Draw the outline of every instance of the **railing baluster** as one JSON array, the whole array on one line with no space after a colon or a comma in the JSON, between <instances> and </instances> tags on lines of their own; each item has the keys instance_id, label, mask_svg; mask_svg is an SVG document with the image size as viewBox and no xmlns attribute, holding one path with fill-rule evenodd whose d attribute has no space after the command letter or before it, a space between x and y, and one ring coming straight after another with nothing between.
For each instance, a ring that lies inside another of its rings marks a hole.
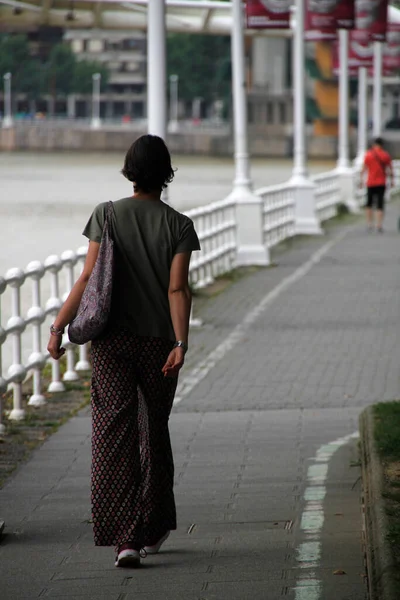
<instances>
[{"instance_id":1,"label":"railing baluster","mask_svg":"<svg viewBox=\"0 0 400 600\"><path fill-rule=\"evenodd\" d=\"M79 346L79 360L75 366L75 371L86 371L90 370L91 366L88 357L88 344L83 345ZM87 254L87 246L83 246L78 249L76 254L78 262L83 263Z\"/></svg>"},{"instance_id":2,"label":"railing baluster","mask_svg":"<svg viewBox=\"0 0 400 600\"><path fill-rule=\"evenodd\" d=\"M62 302L59 291L59 278L58 274L62 266L62 263L59 257L55 255L51 255L46 259L45 264L46 269L51 273L51 295L46 304L46 314L56 315L62 306ZM52 393L62 392L65 391L65 387L61 380L59 361L51 359L52 371L52 380L47 390Z\"/></svg>"},{"instance_id":3,"label":"railing baluster","mask_svg":"<svg viewBox=\"0 0 400 600\"><path fill-rule=\"evenodd\" d=\"M74 266L77 261L77 257L76 253L70 250L64 251L61 256L61 260L66 269L66 290L63 296L63 301L65 301L69 294L74 284ZM63 344L66 349L66 358L67 368L63 377L63 381L75 381L79 380L79 376L75 369L75 346L69 341L68 336L64 336L63 340Z\"/></svg>"},{"instance_id":4,"label":"railing baluster","mask_svg":"<svg viewBox=\"0 0 400 600\"><path fill-rule=\"evenodd\" d=\"M26 376L26 370L22 363L21 335L25 328L25 322L21 315L20 289L25 279L24 273L21 269L15 268L9 270L6 274L6 279L12 290L12 311L11 316L7 323L7 333L10 333L12 337L12 363L8 370L8 380L11 384L13 389L13 408L9 416L10 420L22 420L26 414L22 406L22 383Z\"/></svg>"},{"instance_id":5,"label":"railing baluster","mask_svg":"<svg viewBox=\"0 0 400 600\"><path fill-rule=\"evenodd\" d=\"M2 395L6 392L7 388L7 383L2 373L2 367L3 369L2 360L2 346L6 339L6 334L5 330L2 326L1 316L2 312L2 295L6 288L6 282L4 278L0 276L0 435L4 435L6 429L3 423L2 424L3 414Z\"/></svg>"},{"instance_id":6,"label":"railing baluster","mask_svg":"<svg viewBox=\"0 0 400 600\"><path fill-rule=\"evenodd\" d=\"M33 393L29 400L28 404L34 406L40 406L46 404L45 398L41 391L41 373L46 361L46 356L42 353L41 338L41 326L45 319L45 311L41 308L40 287L40 280L43 276L45 272L44 265L38 261L33 261L27 265L26 273L32 278L32 305L27 314L27 319L32 325L33 347L33 351L29 358L29 364L33 371Z\"/></svg>"}]
</instances>

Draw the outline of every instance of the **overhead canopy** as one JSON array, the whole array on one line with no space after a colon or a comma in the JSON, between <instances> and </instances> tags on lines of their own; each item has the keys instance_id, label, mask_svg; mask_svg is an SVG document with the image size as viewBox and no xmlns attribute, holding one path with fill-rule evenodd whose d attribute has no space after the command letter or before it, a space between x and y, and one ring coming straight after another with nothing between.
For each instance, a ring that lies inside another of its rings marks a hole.
<instances>
[{"instance_id":1,"label":"overhead canopy","mask_svg":"<svg viewBox=\"0 0 400 600\"><path fill-rule=\"evenodd\" d=\"M147 8L148 0L132 0L128 1L110 0L0 0L0 31L15 30L25 31L35 29L40 26L50 26L71 29L103 29L126 30L132 29L147 30ZM230 35L232 27L232 2L228 0L165 0L167 30L173 32L202 33ZM246 30L246 35L291 37L291 30ZM390 5L389 10L389 21L396 23L400 23L400 10Z\"/></svg>"},{"instance_id":2,"label":"overhead canopy","mask_svg":"<svg viewBox=\"0 0 400 600\"><path fill-rule=\"evenodd\" d=\"M133 0L124 2L120 0L100 0L96 1L86 0L0 0L0 31L33 29L39 26L53 26L71 29L75 28L86 29L108 29L127 30L132 29L147 30L147 0ZM232 22L232 3L228 1L206 0L165 0L167 30L175 32L221 34L230 35ZM290 36L290 31L271 32L248 31L247 34Z\"/></svg>"}]
</instances>

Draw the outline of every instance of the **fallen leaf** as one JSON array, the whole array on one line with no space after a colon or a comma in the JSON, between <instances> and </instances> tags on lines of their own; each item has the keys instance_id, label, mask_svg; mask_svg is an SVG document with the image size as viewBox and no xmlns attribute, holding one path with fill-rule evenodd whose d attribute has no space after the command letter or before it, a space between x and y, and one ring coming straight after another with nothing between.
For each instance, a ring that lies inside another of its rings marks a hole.
<instances>
[{"instance_id":1,"label":"fallen leaf","mask_svg":"<svg viewBox=\"0 0 400 600\"><path fill-rule=\"evenodd\" d=\"M335 513L335 516L343 516L343 513Z\"/></svg>"},{"instance_id":2,"label":"fallen leaf","mask_svg":"<svg viewBox=\"0 0 400 600\"><path fill-rule=\"evenodd\" d=\"M339 569L337 570L336 570L332 573L335 575L344 575L347 573L343 570Z\"/></svg>"}]
</instances>

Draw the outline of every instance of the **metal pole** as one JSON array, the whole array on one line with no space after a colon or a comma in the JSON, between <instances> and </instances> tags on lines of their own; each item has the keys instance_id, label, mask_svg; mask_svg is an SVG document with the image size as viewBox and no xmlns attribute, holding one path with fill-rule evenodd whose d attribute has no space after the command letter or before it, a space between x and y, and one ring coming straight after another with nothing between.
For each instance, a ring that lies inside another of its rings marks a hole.
<instances>
[{"instance_id":1,"label":"metal pole","mask_svg":"<svg viewBox=\"0 0 400 600\"><path fill-rule=\"evenodd\" d=\"M247 191L251 190L250 168L248 148L247 129L247 106L246 87L245 66L244 43L244 30L243 7L241 0L232 0L232 33L231 37L232 53L232 76L233 96L234 146L235 172L234 189L243 189Z\"/></svg>"},{"instance_id":2,"label":"metal pole","mask_svg":"<svg viewBox=\"0 0 400 600\"><path fill-rule=\"evenodd\" d=\"M381 42L377 41L374 44L374 78L373 101L373 133L374 137L379 137L382 132L382 82L382 50L383 46Z\"/></svg>"},{"instance_id":3,"label":"metal pole","mask_svg":"<svg viewBox=\"0 0 400 600\"><path fill-rule=\"evenodd\" d=\"M339 154L337 164L337 170L348 170L350 166L349 159L349 77L348 70L349 62L348 58L349 54L349 31L341 29L339 32L339 115Z\"/></svg>"},{"instance_id":4,"label":"metal pole","mask_svg":"<svg viewBox=\"0 0 400 600\"><path fill-rule=\"evenodd\" d=\"M296 0L294 9L293 36L293 82L294 104L294 121L293 125L294 159L292 175L292 179L306 179L308 175L306 164L306 126L305 103L305 52L304 29L304 0Z\"/></svg>"},{"instance_id":5,"label":"metal pole","mask_svg":"<svg viewBox=\"0 0 400 600\"><path fill-rule=\"evenodd\" d=\"M179 75L170 75L169 79L170 85L170 114L169 131L174 132L178 131L178 93Z\"/></svg>"},{"instance_id":6,"label":"metal pole","mask_svg":"<svg viewBox=\"0 0 400 600\"><path fill-rule=\"evenodd\" d=\"M101 124L100 117L100 95L101 73L94 73L92 76L92 113L91 128L96 129L100 128Z\"/></svg>"},{"instance_id":7,"label":"metal pole","mask_svg":"<svg viewBox=\"0 0 400 600\"><path fill-rule=\"evenodd\" d=\"M368 84L368 76L366 67L360 67L358 70L358 147L357 156L355 160L355 165L358 169L362 167L367 146L368 109L367 108Z\"/></svg>"},{"instance_id":8,"label":"metal pole","mask_svg":"<svg viewBox=\"0 0 400 600\"><path fill-rule=\"evenodd\" d=\"M9 71L3 76L4 84L4 116L2 124L3 128L8 128L13 126L12 110L11 99L11 89L12 75Z\"/></svg>"},{"instance_id":9,"label":"metal pole","mask_svg":"<svg viewBox=\"0 0 400 600\"><path fill-rule=\"evenodd\" d=\"M147 40L147 51L148 55L147 59L148 79L147 99L148 105L148 133L158 136L165 140L166 136L166 124L167 120L166 101L166 36L165 13L165 0L152 0L148 3L147 14L148 23Z\"/></svg>"}]
</instances>

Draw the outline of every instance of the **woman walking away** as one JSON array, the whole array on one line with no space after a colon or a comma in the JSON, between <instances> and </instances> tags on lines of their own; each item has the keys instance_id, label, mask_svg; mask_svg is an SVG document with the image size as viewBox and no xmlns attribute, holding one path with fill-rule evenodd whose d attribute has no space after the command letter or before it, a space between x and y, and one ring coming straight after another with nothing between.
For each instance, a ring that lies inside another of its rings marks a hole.
<instances>
[{"instance_id":1,"label":"woman walking away","mask_svg":"<svg viewBox=\"0 0 400 600\"><path fill-rule=\"evenodd\" d=\"M111 224L115 261L111 309L106 331L92 343L92 468L91 479L94 538L96 546L116 546L116 567L139 566L142 548L149 554L156 553L171 531L176 529L176 513L173 489L174 467L168 425L179 373L187 350L191 296L188 279L191 252L201 248L191 220L161 201L161 192L174 177L169 151L161 138L146 134L135 141L126 154L123 175L133 183L134 195L114 202ZM48 349L53 358L59 359L65 351L61 346L63 330L75 317L80 301L98 254L108 203L102 203L96 207L83 232L90 242L84 269L52 325Z\"/></svg>"}]
</instances>

